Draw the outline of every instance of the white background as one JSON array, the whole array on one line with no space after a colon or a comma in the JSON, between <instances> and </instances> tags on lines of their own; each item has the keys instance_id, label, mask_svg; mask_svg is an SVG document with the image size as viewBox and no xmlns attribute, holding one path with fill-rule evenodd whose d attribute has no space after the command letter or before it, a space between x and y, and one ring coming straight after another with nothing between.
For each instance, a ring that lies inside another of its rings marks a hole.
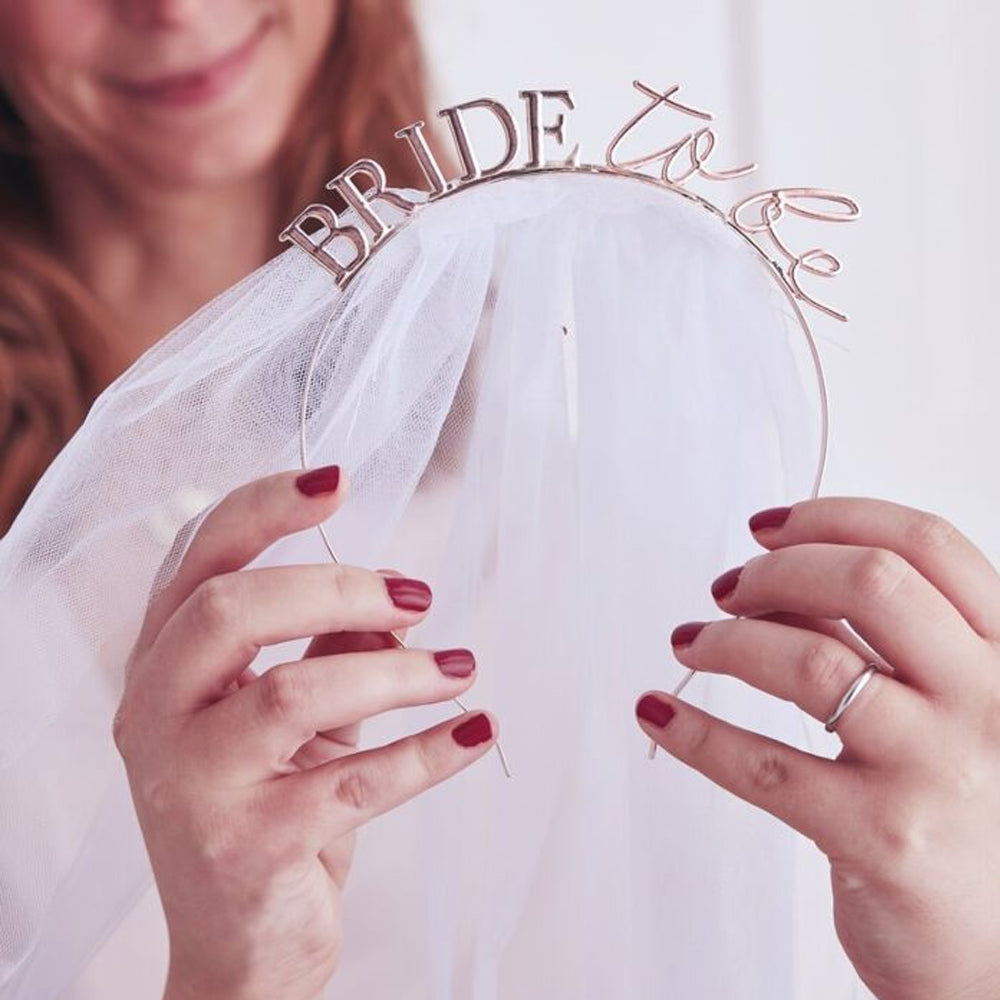
<instances>
[{"instance_id":1,"label":"white background","mask_svg":"<svg viewBox=\"0 0 1000 1000\"><path fill-rule=\"evenodd\" d=\"M681 82L681 98L716 112L722 142L718 154L723 167L754 160L762 167L750 180L753 189L798 185L840 189L861 201L863 220L849 226L814 225L809 235L844 258L843 275L821 283L817 292L852 315L847 326L820 318L815 325L831 390L832 445L823 494L876 496L946 515L999 563L1000 532L995 515L1000 488L994 441L1000 418L996 373L1000 365L994 310L998 292L997 239L1000 145L994 128L1000 7L985 0L697 0L617 0L612 4L583 0L422 0L420 6L440 105L493 94L515 108L518 87L569 87L578 103L571 125L587 160L602 161L607 140L640 106L630 82L637 77L657 89ZM748 188L734 185L731 199L716 185L702 192L728 205Z\"/></svg>"},{"instance_id":2,"label":"white background","mask_svg":"<svg viewBox=\"0 0 1000 1000\"><path fill-rule=\"evenodd\" d=\"M639 106L630 82L637 77L657 89L681 82L683 99L717 112L723 167L756 159L763 168L750 182L753 190L774 186L817 186L843 190L862 202L863 220L851 226L818 226L816 242L839 252L847 265L841 278L822 283L817 293L852 314L849 325L816 319L832 402L831 452L822 493L881 497L944 514L1000 564L1000 531L994 515L1000 490L993 436L1000 425L1000 395L996 390L1000 351L995 335L997 198L1000 146L994 130L1000 8L987 0L687 0L615 0L418 0L440 107L489 94L516 108L519 87L571 88L578 103L571 127L587 159L601 161L608 138ZM95 965L77 997L108 995L100 986L126 967L136 996L155 996L166 956L149 954L150 939L163 940L155 894L150 893ZM868 994L849 987L835 961L828 979L801 983L802 1000L855 1000ZM731 203L751 188L734 184ZM809 877L825 879L825 868L816 865ZM725 192L708 190L715 201L726 202ZM800 942L806 954L824 943Z\"/></svg>"},{"instance_id":3,"label":"white background","mask_svg":"<svg viewBox=\"0 0 1000 1000\"><path fill-rule=\"evenodd\" d=\"M717 113L721 167L757 161L761 171L727 192L717 185L701 191L718 204L731 204L750 191L775 186L818 186L843 191L859 199L864 217L850 226L815 225L810 236L842 257L846 268L839 278L807 286L852 316L847 326L818 316L815 323L831 395L831 448L822 494L881 497L945 515L1000 565L1000 474L994 441L1000 424L1000 352L994 316L999 284L997 242L1000 153L994 108L1000 81L996 43L1000 27L1000 7L985 0L697 0L617 0L613 3L565 0L421 0L422 15L440 107L489 94L519 111L518 87L571 88L577 102L571 128L587 161L602 162L608 138L645 102L630 86L635 77L660 90L681 82L679 98ZM857 1000L870 994L853 986L825 940L798 942L813 971L799 978L802 1000ZM814 848L802 840L805 877L827 880ZM818 982L814 970L825 961L830 974Z\"/></svg>"}]
</instances>

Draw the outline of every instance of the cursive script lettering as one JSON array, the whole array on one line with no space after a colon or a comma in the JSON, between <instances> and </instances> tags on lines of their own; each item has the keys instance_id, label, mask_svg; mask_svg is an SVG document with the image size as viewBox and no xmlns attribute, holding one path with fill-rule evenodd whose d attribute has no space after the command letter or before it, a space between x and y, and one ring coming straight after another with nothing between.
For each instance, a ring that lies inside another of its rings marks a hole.
<instances>
[{"instance_id":1,"label":"cursive script lettering","mask_svg":"<svg viewBox=\"0 0 1000 1000\"><path fill-rule=\"evenodd\" d=\"M847 316L804 292L800 283L799 272L822 278L835 277L842 269L841 261L831 252L817 247L795 255L776 230L786 214L815 221L842 222L855 221L860 215L860 208L853 199L835 192L809 188L784 188L764 191L750 196L730 209L729 220L739 230L750 237L766 235L788 264L786 280L794 296L836 319L846 322Z\"/></svg>"},{"instance_id":2,"label":"cursive script lettering","mask_svg":"<svg viewBox=\"0 0 1000 1000\"><path fill-rule=\"evenodd\" d=\"M707 166L715 151L718 139L714 129L704 126L685 135L673 143L650 154L631 160L620 160L616 158L617 149L623 141L644 119L659 107L664 107L689 117L707 121L714 120L711 113L683 104L673 97L681 88L676 84L660 94L637 79L632 86L651 100L615 134L606 151L606 162L609 167L637 171L661 161L660 177L663 182L679 187L695 176L714 181L732 180L752 173L758 168L753 162L742 167L725 170L712 170ZM685 152L689 163L680 170L672 169Z\"/></svg>"},{"instance_id":3,"label":"cursive script lettering","mask_svg":"<svg viewBox=\"0 0 1000 1000\"><path fill-rule=\"evenodd\" d=\"M397 131L394 135L408 144L427 182L427 203L449 195L468 185L496 178L503 174L562 169L636 176L678 190L695 178L718 182L744 177L757 169L756 163L723 170L712 165L719 141L715 129L705 123L647 154L630 159L620 158L620 145L658 108L701 123L714 121L712 113L680 101L678 84L660 92L636 79L632 86L648 100L616 133L605 151L605 166L581 164L579 143L561 159L546 158L546 139L566 152L567 112L576 108L568 89L519 90L525 106L528 158L520 168L510 169L520 153L521 134L513 114L499 99L483 98L440 110L438 116L446 120L460 163L460 176L447 179L424 134L425 122L420 120ZM324 204L309 204L280 235L281 240L294 243L333 274L342 288L395 228L380 215L377 202L391 203L408 215L421 206L389 188L383 168L373 159L358 160L326 185L344 201L343 214ZM802 290L802 277L831 278L841 271L841 262L833 253L817 247L795 254L778 228L786 214L814 221L851 222L861 215L857 203L843 194L812 188L777 188L751 195L736 205L724 216L730 225L757 245L757 239L767 239L784 259L784 267L777 262L779 275L790 295L841 321L846 316ZM500 128L505 145L500 159L485 168L480 162L468 132L466 115L485 112ZM546 102L560 104L564 109L548 115ZM658 167L658 177L643 171L650 166ZM704 205L724 213L701 197ZM358 178L369 183L362 190Z\"/></svg>"}]
</instances>

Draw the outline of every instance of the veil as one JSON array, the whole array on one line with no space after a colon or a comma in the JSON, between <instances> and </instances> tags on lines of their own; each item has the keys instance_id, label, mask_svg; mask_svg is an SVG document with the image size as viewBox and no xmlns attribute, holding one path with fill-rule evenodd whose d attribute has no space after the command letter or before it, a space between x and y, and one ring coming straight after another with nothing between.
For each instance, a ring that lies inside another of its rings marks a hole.
<instances>
[{"instance_id":1,"label":"veil","mask_svg":"<svg viewBox=\"0 0 1000 1000\"><path fill-rule=\"evenodd\" d=\"M149 588L177 563L179 534L237 484L300 464L300 428L312 465L339 463L351 473L352 495L326 530L341 561L397 568L432 584L435 607L407 644L475 649L480 677L468 700L497 714L514 778L506 778L494 755L363 829L346 891L346 954L328 996L453 1000L638 1000L642 998L792 1000L806 981L848 1000L856 982L834 939L827 886L802 872L819 854L796 834L661 753L652 763L632 708L642 689L673 687L685 673L670 655L669 632L681 620L719 617L708 590L714 575L758 552L745 525L752 511L811 496L824 443L822 401L797 313L763 256L694 200L628 178L569 172L505 178L428 207L398 231L344 290L294 246L220 296L148 352L98 399L82 428L49 469L0 547L3 695L0 701L0 999L49 1000L68 988L150 885L151 875L110 726ZM713 713L802 747L821 729L798 710L723 676L697 676L684 696ZM447 717L454 708L440 705L389 713L364 725L363 745L377 745ZM314 530L282 541L261 558L268 565L330 558ZM284 648L262 651L256 670L289 657Z\"/></svg>"}]
</instances>

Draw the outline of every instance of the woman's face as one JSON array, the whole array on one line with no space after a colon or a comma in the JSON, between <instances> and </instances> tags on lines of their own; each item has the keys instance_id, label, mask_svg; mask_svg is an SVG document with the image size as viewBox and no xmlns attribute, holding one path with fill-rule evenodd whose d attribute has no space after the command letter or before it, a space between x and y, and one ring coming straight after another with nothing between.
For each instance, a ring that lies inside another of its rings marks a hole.
<instances>
[{"instance_id":1,"label":"woman's face","mask_svg":"<svg viewBox=\"0 0 1000 1000\"><path fill-rule=\"evenodd\" d=\"M279 148L300 101L330 42L338 0L0 0L0 82L35 136L58 151L87 158L108 172L171 187L191 187L235 180L266 168Z\"/></svg>"}]
</instances>

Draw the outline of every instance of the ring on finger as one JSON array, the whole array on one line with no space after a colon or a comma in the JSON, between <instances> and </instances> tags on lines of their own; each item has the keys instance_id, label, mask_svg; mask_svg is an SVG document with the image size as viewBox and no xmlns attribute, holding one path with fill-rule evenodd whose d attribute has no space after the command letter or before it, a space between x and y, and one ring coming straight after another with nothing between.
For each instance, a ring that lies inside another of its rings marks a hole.
<instances>
[{"instance_id":1,"label":"ring on finger","mask_svg":"<svg viewBox=\"0 0 1000 1000\"><path fill-rule=\"evenodd\" d=\"M875 673L881 672L881 668L878 663L869 662L848 688L831 714L825 722L825 729L829 732L834 732L836 726L846 710L868 684Z\"/></svg>"}]
</instances>

